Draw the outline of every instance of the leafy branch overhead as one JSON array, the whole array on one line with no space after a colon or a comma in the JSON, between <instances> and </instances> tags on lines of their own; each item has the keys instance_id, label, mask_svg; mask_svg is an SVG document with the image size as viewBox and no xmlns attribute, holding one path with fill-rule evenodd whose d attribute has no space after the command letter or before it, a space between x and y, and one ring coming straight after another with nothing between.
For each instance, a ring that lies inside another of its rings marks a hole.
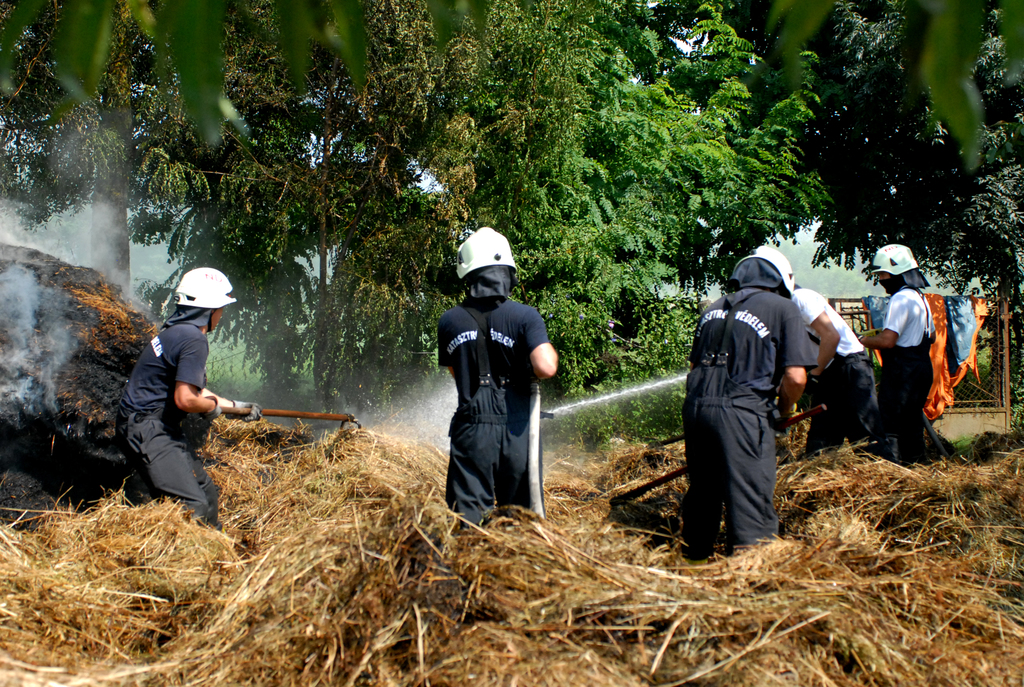
<instances>
[{"instance_id":1,"label":"leafy branch overhead","mask_svg":"<svg viewBox=\"0 0 1024 687\"><path fill-rule=\"evenodd\" d=\"M914 92L925 91L929 96L935 115L946 124L960 145L964 165L971 171L979 165L984 109L974 74L984 33L983 28L989 3L985 0L906 0L903 47L907 70L916 86ZM800 80L800 53L807 41L818 31L835 4L835 0L774 0L769 18L769 30L779 30L777 52L782 55L792 85ZM1024 65L1024 0L998 0L1001 37L1006 59L1005 80L1008 85L1016 83Z\"/></svg>"},{"instance_id":2,"label":"leafy branch overhead","mask_svg":"<svg viewBox=\"0 0 1024 687\"><path fill-rule=\"evenodd\" d=\"M95 97L110 56L112 28L118 5L126 5L135 21L151 41L167 82L173 81L187 110L205 140L213 144L220 140L222 123L226 120L241 130L245 126L231 102L224 95L224 53L223 44L227 11L249 14L248 0L165 0L151 7L148 0L66 0L56 5L57 27L53 45L58 77L69 97L61 111ZM343 61L354 83L360 86L365 82L366 52L365 18L360 0L276 0L278 34L273 37L287 61L294 86L303 90L313 42L323 45ZM28 28L50 4L44 0L19 0L0 32L0 85L9 95L17 88L12 79L12 68L19 44ZM444 44L468 14L481 27L489 0L431 0L427 3L439 43Z\"/></svg>"}]
</instances>

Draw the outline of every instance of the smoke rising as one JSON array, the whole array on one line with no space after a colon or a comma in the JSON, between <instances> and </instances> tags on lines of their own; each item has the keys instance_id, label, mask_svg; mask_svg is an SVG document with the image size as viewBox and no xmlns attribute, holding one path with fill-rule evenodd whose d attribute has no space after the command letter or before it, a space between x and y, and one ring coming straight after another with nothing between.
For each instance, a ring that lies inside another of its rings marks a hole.
<instances>
[{"instance_id":1,"label":"smoke rising","mask_svg":"<svg viewBox=\"0 0 1024 687\"><path fill-rule=\"evenodd\" d=\"M62 292L39 284L37 277L22 265L12 264L0 273L0 392L5 400L2 413L19 411L30 415L57 411L55 377L57 372L69 359L75 344L67 322L63 315L67 299Z\"/></svg>"},{"instance_id":2,"label":"smoke rising","mask_svg":"<svg viewBox=\"0 0 1024 687\"><path fill-rule=\"evenodd\" d=\"M18 213L19 205L0 199L0 243L33 249L55 257L69 264L91 268L103 274L107 282L121 287L123 293L138 306L143 302L135 293L131 283L118 268L116 254L113 208L101 203L88 204L76 212L59 215L36 227L29 229ZM173 268L160 263L165 261L148 259L144 270L148 279L161 279L172 272ZM133 263L140 252L157 253L166 258L166 247L148 247L132 245L131 249Z\"/></svg>"}]
</instances>

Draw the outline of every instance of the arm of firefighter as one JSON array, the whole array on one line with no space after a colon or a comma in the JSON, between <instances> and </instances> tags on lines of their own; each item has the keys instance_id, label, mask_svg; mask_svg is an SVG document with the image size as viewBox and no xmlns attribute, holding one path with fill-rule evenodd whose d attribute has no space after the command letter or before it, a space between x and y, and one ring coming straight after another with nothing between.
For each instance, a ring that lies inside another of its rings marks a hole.
<instances>
[{"instance_id":1,"label":"arm of firefighter","mask_svg":"<svg viewBox=\"0 0 1024 687\"><path fill-rule=\"evenodd\" d=\"M816 319L812 321L810 326L817 334L820 340L817 362L818 366L810 371L810 375L821 375L836 353L840 339L840 335L824 310Z\"/></svg>"},{"instance_id":2,"label":"arm of firefighter","mask_svg":"<svg viewBox=\"0 0 1024 687\"><path fill-rule=\"evenodd\" d=\"M230 407L234 405L232 400L220 397L207 389L200 389L194 385L185 382L177 381L174 394L175 405L182 411L190 413L209 413L217 406Z\"/></svg>"},{"instance_id":3,"label":"arm of firefighter","mask_svg":"<svg viewBox=\"0 0 1024 687\"><path fill-rule=\"evenodd\" d=\"M875 349L889 349L894 347L899 337L898 333L889 329L885 329L877 335L860 338L861 344L868 348Z\"/></svg>"},{"instance_id":4,"label":"arm of firefighter","mask_svg":"<svg viewBox=\"0 0 1024 687\"><path fill-rule=\"evenodd\" d=\"M786 367L781 383L779 394L779 406L785 418L790 414L790 409L794 408L801 395L806 384L806 368L798 366Z\"/></svg>"},{"instance_id":5,"label":"arm of firefighter","mask_svg":"<svg viewBox=\"0 0 1024 687\"><path fill-rule=\"evenodd\" d=\"M557 372L559 356L551 343L544 343L533 349L530 354L530 360L534 373L538 379L546 379L554 376Z\"/></svg>"}]
</instances>

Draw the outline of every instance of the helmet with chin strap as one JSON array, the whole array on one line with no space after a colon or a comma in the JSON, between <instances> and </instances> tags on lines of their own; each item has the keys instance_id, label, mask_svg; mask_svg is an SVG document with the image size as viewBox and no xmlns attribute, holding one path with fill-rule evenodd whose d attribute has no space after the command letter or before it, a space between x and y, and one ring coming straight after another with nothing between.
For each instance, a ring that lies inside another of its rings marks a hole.
<instances>
[{"instance_id":1,"label":"helmet with chin strap","mask_svg":"<svg viewBox=\"0 0 1024 687\"><path fill-rule=\"evenodd\" d=\"M178 297L178 304L199 308L212 309L220 308L237 301L231 295L232 287L226 276L221 272L212 268L199 268L189 271L184 275L175 291Z\"/></svg>"},{"instance_id":2,"label":"helmet with chin strap","mask_svg":"<svg viewBox=\"0 0 1024 687\"><path fill-rule=\"evenodd\" d=\"M894 275L899 275L919 267L909 247L899 244L889 244L877 250L870 265L871 273L885 272Z\"/></svg>"},{"instance_id":3,"label":"helmet with chin strap","mask_svg":"<svg viewBox=\"0 0 1024 687\"><path fill-rule=\"evenodd\" d=\"M504 265L516 271L516 267L509 242L503 235L488 227L482 227L472 234L458 249L458 257L457 274L459 278L464 278L470 273L480 268L497 265Z\"/></svg>"}]
</instances>

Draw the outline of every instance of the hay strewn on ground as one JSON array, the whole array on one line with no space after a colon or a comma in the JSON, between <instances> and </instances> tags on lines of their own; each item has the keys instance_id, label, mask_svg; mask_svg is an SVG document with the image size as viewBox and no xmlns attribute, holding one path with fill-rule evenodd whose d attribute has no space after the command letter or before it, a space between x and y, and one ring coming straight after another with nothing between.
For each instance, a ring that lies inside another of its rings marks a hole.
<instances>
[{"instance_id":1,"label":"hay strewn on ground","mask_svg":"<svg viewBox=\"0 0 1024 687\"><path fill-rule=\"evenodd\" d=\"M906 470L845 451L781 467L778 493L787 539L703 567L687 567L672 542L683 479L609 514L607 491L621 491L679 466L684 447L622 451L597 465L553 467L547 478L549 520L515 509L499 509L484 527L459 529L443 503L445 457L434 449L363 430L344 431L318 443L301 427L290 431L265 422L252 426L220 419L208 452L221 493L226 535L195 525L174 504L162 502L131 508L115 495L90 512L54 514L32 533L0 528L0 685L76 684L133 685L761 685L1019 685L1024 677L1024 606L1019 602L1024 538L1024 451L997 454L982 465L943 464Z\"/></svg>"}]
</instances>

